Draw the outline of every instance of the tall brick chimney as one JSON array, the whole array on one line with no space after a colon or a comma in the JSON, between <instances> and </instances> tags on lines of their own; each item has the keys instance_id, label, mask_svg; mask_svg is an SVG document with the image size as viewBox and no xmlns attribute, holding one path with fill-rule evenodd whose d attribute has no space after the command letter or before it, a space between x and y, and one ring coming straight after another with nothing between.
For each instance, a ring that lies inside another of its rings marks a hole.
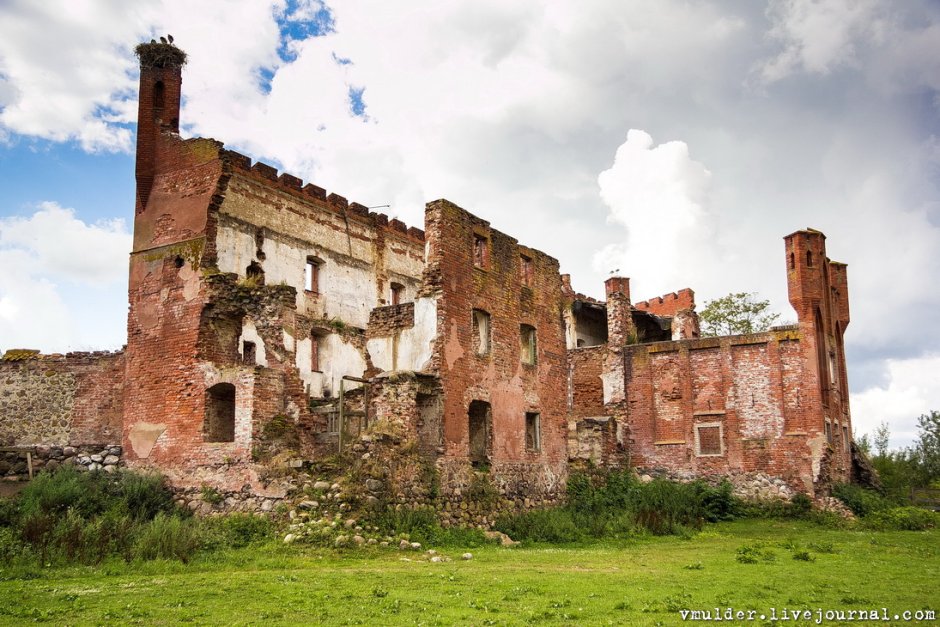
<instances>
[{"instance_id":1,"label":"tall brick chimney","mask_svg":"<svg viewBox=\"0 0 940 627\"><path fill-rule=\"evenodd\" d=\"M179 129L182 67L186 62L186 53L170 43L145 43L137 46L136 53L140 61L140 73L136 163L136 214L140 213L146 207L159 159L159 140L162 132L177 133Z\"/></svg>"},{"instance_id":2,"label":"tall brick chimney","mask_svg":"<svg viewBox=\"0 0 940 627\"><path fill-rule=\"evenodd\" d=\"M621 347L628 343L633 333L632 308L630 298L629 278L621 277L611 277L605 281L605 288L607 301L608 345L613 349Z\"/></svg>"}]
</instances>

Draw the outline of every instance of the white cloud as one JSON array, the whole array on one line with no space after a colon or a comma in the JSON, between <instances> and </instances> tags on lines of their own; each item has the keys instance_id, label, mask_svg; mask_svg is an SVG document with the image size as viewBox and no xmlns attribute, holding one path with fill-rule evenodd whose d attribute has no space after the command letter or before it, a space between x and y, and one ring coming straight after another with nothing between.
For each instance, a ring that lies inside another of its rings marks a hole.
<instances>
[{"instance_id":1,"label":"white cloud","mask_svg":"<svg viewBox=\"0 0 940 627\"><path fill-rule=\"evenodd\" d=\"M933 410L940 410L940 389L937 385L937 377L940 372L940 355L932 354L920 358L903 360L888 359L887 363L888 381L857 394L851 394L850 400L853 424L858 433L871 433L883 420L889 424L891 431L891 448L897 448L911 445L916 438L917 432L916 418Z\"/></svg>"},{"instance_id":2,"label":"white cloud","mask_svg":"<svg viewBox=\"0 0 940 627\"><path fill-rule=\"evenodd\" d=\"M102 285L125 279L127 275L127 259L131 246L131 237L123 220L115 219L90 225L76 218L74 210L62 207L54 202L41 202L38 210L29 217L12 217L0 218L0 250L16 251L26 256L19 265L27 274L65 277L73 281L93 285Z\"/></svg>"},{"instance_id":3,"label":"white cloud","mask_svg":"<svg viewBox=\"0 0 940 627\"><path fill-rule=\"evenodd\" d=\"M598 176L601 198L610 210L608 221L624 227L628 234L625 243L611 244L594 255L595 267L600 271L616 272L622 276L638 277L650 297L687 286L685 282L690 280L690 269L683 260L699 256L708 237L707 201L711 174L705 166L690 157L688 147L683 141L672 141L654 146L652 137L642 130L630 129L626 140L617 150L613 165Z\"/></svg>"},{"instance_id":4,"label":"white cloud","mask_svg":"<svg viewBox=\"0 0 940 627\"><path fill-rule=\"evenodd\" d=\"M934 330L940 294L923 286L940 273L940 209L937 205L937 92L940 82L940 7L925 0L889 4L867 0L773 0L766 15L760 3L585 0L579 3L485 0L392 4L385 0L333 3L334 32L324 37L302 37L311 28L295 20L322 19L320 0L201 2L170 0L143 4L107 0L31 2L15 0L0 7L0 142L26 135L78 142L89 150L131 150L127 124L137 116L133 43L170 31L191 59L184 71L183 132L216 138L365 205L393 204L390 212L420 227L425 201L445 196L526 243L557 256L578 290L600 296L606 272L617 267L632 278L637 299L689 285L701 302L734 291L760 291L788 319L782 235L810 225L827 232L830 257L849 263L852 316L846 342L860 357L849 383L859 388L871 385L885 355L900 361L927 352L940 353L940 329ZM350 114L349 88L363 88L368 120ZM29 308L2 293L0 315ZM53 255L30 250L31 263L40 268ZM620 146L630 128L642 128L661 145L638 134ZM108 274L95 262L89 276ZM748 89L757 74L763 91ZM609 255L593 265L598 249Z\"/></svg>"},{"instance_id":5,"label":"white cloud","mask_svg":"<svg viewBox=\"0 0 940 627\"><path fill-rule=\"evenodd\" d=\"M45 202L29 217L0 217L0 267L5 268L0 277L0 348L35 347L47 352L81 348L115 348L123 343L126 308L119 305L126 300L127 261L132 239L121 219L90 225L76 218L73 210L64 208L53 202Z\"/></svg>"}]
</instances>

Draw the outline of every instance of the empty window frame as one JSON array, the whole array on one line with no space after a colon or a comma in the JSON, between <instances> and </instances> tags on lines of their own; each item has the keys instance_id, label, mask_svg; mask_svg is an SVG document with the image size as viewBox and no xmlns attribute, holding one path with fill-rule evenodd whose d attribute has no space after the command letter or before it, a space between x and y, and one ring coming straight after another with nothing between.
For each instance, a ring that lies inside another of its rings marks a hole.
<instances>
[{"instance_id":1,"label":"empty window frame","mask_svg":"<svg viewBox=\"0 0 940 627\"><path fill-rule=\"evenodd\" d=\"M520 326L520 344L521 360L523 364L535 365L537 358L537 340L536 329L529 325L524 324Z\"/></svg>"},{"instance_id":2,"label":"empty window frame","mask_svg":"<svg viewBox=\"0 0 940 627\"><path fill-rule=\"evenodd\" d=\"M825 420L825 427L824 425L826 439L829 444L831 444L833 440L832 426L829 420Z\"/></svg>"},{"instance_id":3,"label":"empty window frame","mask_svg":"<svg viewBox=\"0 0 940 627\"><path fill-rule=\"evenodd\" d=\"M474 400L469 403L468 414L469 446L468 454L471 464L476 467L488 464L491 450L492 417L490 404L484 401Z\"/></svg>"},{"instance_id":4,"label":"empty window frame","mask_svg":"<svg viewBox=\"0 0 940 627\"><path fill-rule=\"evenodd\" d=\"M390 305L395 306L401 304L404 296L404 287L402 284L392 282L390 288Z\"/></svg>"},{"instance_id":5,"label":"empty window frame","mask_svg":"<svg viewBox=\"0 0 940 627\"><path fill-rule=\"evenodd\" d=\"M484 235L474 234L473 245L473 255L474 265L477 267L484 268L488 266L489 251L488 240Z\"/></svg>"},{"instance_id":6,"label":"empty window frame","mask_svg":"<svg viewBox=\"0 0 940 627\"><path fill-rule=\"evenodd\" d=\"M235 385L228 383L219 383L206 390L204 425L204 438L206 442L234 442L235 428Z\"/></svg>"},{"instance_id":7,"label":"empty window frame","mask_svg":"<svg viewBox=\"0 0 940 627\"><path fill-rule=\"evenodd\" d=\"M848 452L850 448L850 443L849 439L848 426L843 425L842 429L843 451Z\"/></svg>"},{"instance_id":8,"label":"empty window frame","mask_svg":"<svg viewBox=\"0 0 940 627\"><path fill-rule=\"evenodd\" d=\"M245 340L242 344L242 359L244 364L255 365L257 364L256 352L256 344L253 342Z\"/></svg>"},{"instance_id":9,"label":"empty window frame","mask_svg":"<svg viewBox=\"0 0 940 627\"><path fill-rule=\"evenodd\" d=\"M541 451L540 416L538 412L525 412L525 446L527 451L533 452L537 452Z\"/></svg>"},{"instance_id":10,"label":"empty window frame","mask_svg":"<svg viewBox=\"0 0 940 627\"><path fill-rule=\"evenodd\" d=\"M315 330L312 331L310 336L311 342L311 372L322 372L322 350L325 337L321 332Z\"/></svg>"},{"instance_id":11,"label":"empty window frame","mask_svg":"<svg viewBox=\"0 0 940 627\"><path fill-rule=\"evenodd\" d=\"M320 272L323 261L315 257L308 256L306 260L304 280L304 288L306 292L317 294L320 290Z\"/></svg>"},{"instance_id":12,"label":"empty window frame","mask_svg":"<svg viewBox=\"0 0 940 627\"><path fill-rule=\"evenodd\" d=\"M525 255L520 255L520 282L523 287L531 287L533 280L533 263L531 258Z\"/></svg>"},{"instance_id":13,"label":"empty window frame","mask_svg":"<svg viewBox=\"0 0 940 627\"><path fill-rule=\"evenodd\" d=\"M472 339L474 348L477 355L482 356L490 355L491 345L490 314L482 310L474 309L472 312Z\"/></svg>"},{"instance_id":14,"label":"empty window frame","mask_svg":"<svg viewBox=\"0 0 940 627\"><path fill-rule=\"evenodd\" d=\"M711 423L695 425L695 444L697 456L719 456L723 455L723 438L722 427L720 423Z\"/></svg>"}]
</instances>

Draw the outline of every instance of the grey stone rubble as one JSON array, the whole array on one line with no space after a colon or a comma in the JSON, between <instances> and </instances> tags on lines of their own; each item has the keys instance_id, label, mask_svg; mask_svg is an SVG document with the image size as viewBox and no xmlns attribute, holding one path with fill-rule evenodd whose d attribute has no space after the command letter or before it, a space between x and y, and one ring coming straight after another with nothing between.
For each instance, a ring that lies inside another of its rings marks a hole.
<instances>
[{"instance_id":1,"label":"grey stone rubble","mask_svg":"<svg viewBox=\"0 0 940 627\"><path fill-rule=\"evenodd\" d=\"M28 480L30 465L34 476L42 471L53 470L62 466L74 466L80 470L115 472L120 465L123 451L121 445L108 445L68 446L44 445L9 447L0 450L0 477L7 481Z\"/></svg>"}]
</instances>

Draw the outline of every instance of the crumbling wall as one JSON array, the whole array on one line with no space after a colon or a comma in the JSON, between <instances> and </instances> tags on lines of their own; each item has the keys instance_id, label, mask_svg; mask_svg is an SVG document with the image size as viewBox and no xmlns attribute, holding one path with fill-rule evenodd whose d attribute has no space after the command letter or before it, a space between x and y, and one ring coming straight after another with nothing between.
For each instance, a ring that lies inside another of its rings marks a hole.
<instances>
[{"instance_id":1,"label":"crumbling wall","mask_svg":"<svg viewBox=\"0 0 940 627\"><path fill-rule=\"evenodd\" d=\"M69 353L65 355L41 355L28 351L8 351L5 357L0 359L0 446L33 445L76 445L116 443L120 441L123 404L124 352ZM12 356L20 353L29 353L21 359Z\"/></svg>"},{"instance_id":2,"label":"crumbling wall","mask_svg":"<svg viewBox=\"0 0 940 627\"><path fill-rule=\"evenodd\" d=\"M485 461L476 460L480 469L487 469L494 485L505 494L553 495L564 488L567 472L567 396L564 384L567 376L561 285L557 261L543 253L519 245L516 240L491 228L488 223L443 200L427 204L426 221L428 260L423 294L437 296L438 330L431 365L440 376L444 401L444 445L447 459L440 462L449 469L442 475L442 484L447 490L464 484L460 477L471 477L470 403L485 403L488 408ZM489 341L482 352L473 311L485 312ZM527 441L527 422L532 425L538 415L539 445Z\"/></svg>"}]
</instances>

